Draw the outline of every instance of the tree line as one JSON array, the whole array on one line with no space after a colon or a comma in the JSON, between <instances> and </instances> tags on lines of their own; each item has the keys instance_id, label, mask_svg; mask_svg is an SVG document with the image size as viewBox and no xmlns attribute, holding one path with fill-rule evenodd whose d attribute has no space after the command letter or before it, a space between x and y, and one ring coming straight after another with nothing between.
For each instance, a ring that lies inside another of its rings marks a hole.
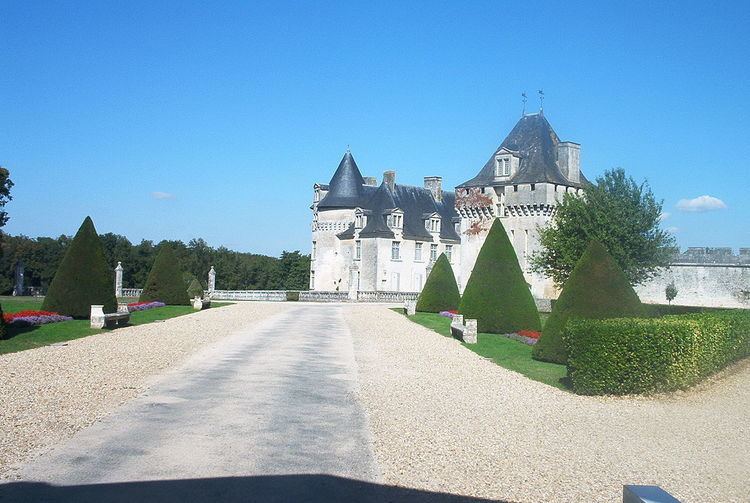
<instances>
[{"instance_id":1,"label":"tree line","mask_svg":"<svg viewBox=\"0 0 750 503\"><path fill-rule=\"evenodd\" d=\"M302 254L298 251L285 251L278 257L232 251L225 247L213 248L202 239L193 239L188 242L166 240L156 243L147 239L133 245L125 236L112 233L100 235L106 258L114 279L114 269L119 261L123 266L123 287L128 288L142 288L157 254L164 245L172 246L182 271L197 278L203 287L207 288L207 274L212 265L216 271L216 288L230 290L307 290L309 285L310 256ZM2 254L0 258L0 294L10 294L14 289L16 265L21 261L25 267L25 287L37 287L46 291L72 240L70 236L31 238L23 235L13 236L5 234L2 240Z\"/></svg>"}]
</instances>

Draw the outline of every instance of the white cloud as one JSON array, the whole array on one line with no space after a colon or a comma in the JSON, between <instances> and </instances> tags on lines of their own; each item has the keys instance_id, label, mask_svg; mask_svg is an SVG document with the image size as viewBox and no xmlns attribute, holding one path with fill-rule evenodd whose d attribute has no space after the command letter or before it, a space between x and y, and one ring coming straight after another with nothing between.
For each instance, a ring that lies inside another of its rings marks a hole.
<instances>
[{"instance_id":1,"label":"white cloud","mask_svg":"<svg viewBox=\"0 0 750 503\"><path fill-rule=\"evenodd\" d=\"M681 199L676 205L679 210L690 212L702 212L723 209L727 208L727 206L722 200L712 196L707 195L703 195L692 199Z\"/></svg>"},{"instance_id":2,"label":"white cloud","mask_svg":"<svg viewBox=\"0 0 750 503\"><path fill-rule=\"evenodd\" d=\"M670 217L671 215L671 213L667 212L662 212L660 216L659 217L659 221L663 221Z\"/></svg>"},{"instance_id":3,"label":"white cloud","mask_svg":"<svg viewBox=\"0 0 750 503\"><path fill-rule=\"evenodd\" d=\"M671 226L666 228L666 231L672 234L677 234L675 233L679 232L679 228L675 226Z\"/></svg>"},{"instance_id":4,"label":"white cloud","mask_svg":"<svg viewBox=\"0 0 750 503\"><path fill-rule=\"evenodd\" d=\"M170 193L158 191L152 192L152 197L158 200L174 199L174 195Z\"/></svg>"}]
</instances>

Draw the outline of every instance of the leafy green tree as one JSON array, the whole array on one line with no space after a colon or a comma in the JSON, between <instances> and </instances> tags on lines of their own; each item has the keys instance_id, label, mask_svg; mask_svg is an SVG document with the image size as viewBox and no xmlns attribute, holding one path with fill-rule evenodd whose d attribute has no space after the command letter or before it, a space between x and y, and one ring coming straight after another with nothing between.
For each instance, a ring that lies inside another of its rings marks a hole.
<instances>
[{"instance_id":1,"label":"leafy green tree","mask_svg":"<svg viewBox=\"0 0 750 503\"><path fill-rule=\"evenodd\" d=\"M310 257L307 255L303 255L298 251L289 252L283 250L280 260L281 289L288 290L307 290L309 286Z\"/></svg>"},{"instance_id":2,"label":"leafy green tree","mask_svg":"<svg viewBox=\"0 0 750 503\"><path fill-rule=\"evenodd\" d=\"M675 237L660 228L663 202L656 200L647 182L638 185L631 177L627 177L623 169L619 168L605 172L595 185L585 189L582 196L566 193L549 226L540 229L541 250L531 256L532 269L553 279L557 285L563 285L591 240L596 240L606 247L623 270L631 284L639 284L655 276L660 268L669 265L675 244Z\"/></svg>"},{"instance_id":3,"label":"leafy green tree","mask_svg":"<svg viewBox=\"0 0 750 503\"><path fill-rule=\"evenodd\" d=\"M598 241L591 241L567 281L561 294L555 303L551 314L544 327L540 338L533 348L533 358L540 360L563 364L567 363L567 352L563 339L562 332L569 318L574 317L599 319L619 317L639 316L644 314L644 309L636 293L622 270L614 259Z\"/></svg>"},{"instance_id":4,"label":"leafy green tree","mask_svg":"<svg viewBox=\"0 0 750 503\"><path fill-rule=\"evenodd\" d=\"M418 298L416 306L416 311L437 313L442 311L457 310L460 302L460 295L453 270L450 263L445 254L441 254L435 263Z\"/></svg>"},{"instance_id":5,"label":"leafy green tree","mask_svg":"<svg viewBox=\"0 0 750 503\"><path fill-rule=\"evenodd\" d=\"M42 309L81 319L89 318L91 305L103 305L105 312L115 312L117 307L114 289L114 274L107 264L101 242L90 217L86 217L61 262L43 302Z\"/></svg>"},{"instance_id":6,"label":"leafy green tree","mask_svg":"<svg viewBox=\"0 0 750 503\"><path fill-rule=\"evenodd\" d=\"M500 220L496 218L479 253L472 273L467 283L459 308L460 313L467 319L472 318L477 319L478 330L482 332L497 333L511 333L520 330L541 330L541 324L537 308L517 259L514 249Z\"/></svg>"},{"instance_id":7,"label":"leafy green tree","mask_svg":"<svg viewBox=\"0 0 750 503\"><path fill-rule=\"evenodd\" d=\"M200 283L196 278L193 278L189 285L187 289L188 294L191 299L198 297L198 298L202 298L204 294L204 289Z\"/></svg>"},{"instance_id":8,"label":"leafy green tree","mask_svg":"<svg viewBox=\"0 0 750 503\"><path fill-rule=\"evenodd\" d=\"M665 295L668 302L671 306L671 302L677 297L678 291L674 282L675 281L672 281L666 286L665 291Z\"/></svg>"},{"instance_id":9,"label":"leafy green tree","mask_svg":"<svg viewBox=\"0 0 750 503\"><path fill-rule=\"evenodd\" d=\"M0 228L4 227L9 218L4 206L12 199L10 192L14 184L10 178L10 172L5 168L0 166Z\"/></svg>"},{"instance_id":10,"label":"leafy green tree","mask_svg":"<svg viewBox=\"0 0 750 503\"><path fill-rule=\"evenodd\" d=\"M161 301L168 305L189 305L190 301L187 290L179 264L171 245L166 244L161 246L145 284L144 289L140 297L139 301Z\"/></svg>"}]
</instances>

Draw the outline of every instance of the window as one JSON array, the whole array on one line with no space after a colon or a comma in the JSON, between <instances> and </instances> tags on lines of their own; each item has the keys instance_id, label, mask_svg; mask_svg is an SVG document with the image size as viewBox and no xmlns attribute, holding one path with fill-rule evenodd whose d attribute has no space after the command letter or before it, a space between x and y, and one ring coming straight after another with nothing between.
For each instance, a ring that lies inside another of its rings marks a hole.
<instances>
[{"instance_id":1,"label":"window","mask_svg":"<svg viewBox=\"0 0 750 503\"><path fill-rule=\"evenodd\" d=\"M389 214L387 217L387 223L390 228L399 229L403 228L403 215L399 214Z\"/></svg>"},{"instance_id":2,"label":"window","mask_svg":"<svg viewBox=\"0 0 750 503\"><path fill-rule=\"evenodd\" d=\"M314 260L316 259L317 251L317 246L315 240L314 242L313 240L312 245L311 259Z\"/></svg>"},{"instance_id":3,"label":"window","mask_svg":"<svg viewBox=\"0 0 750 503\"><path fill-rule=\"evenodd\" d=\"M445 255L449 262L452 262L452 245L446 245L445 250Z\"/></svg>"},{"instance_id":4,"label":"window","mask_svg":"<svg viewBox=\"0 0 750 503\"><path fill-rule=\"evenodd\" d=\"M314 202L319 202L320 200L320 192L319 190L315 190L314 195Z\"/></svg>"},{"instance_id":5,"label":"window","mask_svg":"<svg viewBox=\"0 0 750 503\"><path fill-rule=\"evenodd\" d=\"M507 157L503 157L501 158L496 158L496 165L495 176L510 176L510 159Z\"/></svg>"},{"instance_id":6,"label":"window","mask_svg":"<svg viewBox=\"0 0 750 503\"><path fill-rule=\"evenodd\" d=\"M514 192L518 192L518 185L513 185L513 188Z\"/></svg>"},{"instance_id":7,"label":"window","mask_svg":"<svg viewBox=\"0 0 750 503\"><path fill-rule=\"evenodd\" d=\"M436 244L431 244L430 249L430 260L433 261L433 262L437 260L438 245Z\"/></svg>"},{"instance_id":8,"label":"window","mask_svg":"<svg viewBox=\"0 0 750 503\"><path fill-rule=\"evenodd\" d=\"M355 217L355 228L357 228L361 229L363 226L363 215L361 214L357 214Z\"/></svg>"},{"instance_id":9,"label":"window","mask_svg":"<svg viewBox=\"0 0 750 503\"><path fill-rule=\"evenodd\" d=\"M315 286L315 272L311 270L310 275L310 289L313 290Z\"/></svg>"},{"instance_id":10,"label":"window","mask_svg":"<svg viewBox=\"0 0 750 503\"><path fill-rule=\"evenodd\" d=\"M440 218L431 218L425 220L425 228L430 232L440 232Z\"/></svg>"},{"instance_id":11,"label":"window","mask_svg":"<svg viewBox=\"0 0 750 503\"><path fill-rule=\"evenodd\" d=\"M419 242L415 243L415 255L414 260L418 262L423 260L422 259L422 248L423 244Z\"/></svg>"},{"instance_id":12,"label":"window","mask_svg":"<svg viewBox=\"0 0 750 503\"><path fill-rule=\"evenodd\" d=\"M530 189L531 191L535 191L535 184L530 184Z\"/></svg>"},{"instance_id":13,"label":"window","mask_svg":"<svg viewBox=\"0 0 750 503\"><path fill-rule=\"evenodd\" d=\"M394 241L392 242L391 259L394 260L400 260L400 242L398 241Z\"/></svg>"},{"instance_id":14,"label":"window","mask_svg":"<svg viewBox=\"0 0 750 503\"><path fill-rule=\"evenodd\" d=\"M355 243L355 260L357 260L361 259L361 242L360 240L356 240Z\"/></svg>"},{"instance_id":15,"label":"window","mask_svg":"<svg viewBox=\"0 0 750 503\"><path fill-rule=\"evenodd\" d=\"M456 233L460 233L460 222L455 222L454 225L454 229Z\"/></svg>"}]
</instances>

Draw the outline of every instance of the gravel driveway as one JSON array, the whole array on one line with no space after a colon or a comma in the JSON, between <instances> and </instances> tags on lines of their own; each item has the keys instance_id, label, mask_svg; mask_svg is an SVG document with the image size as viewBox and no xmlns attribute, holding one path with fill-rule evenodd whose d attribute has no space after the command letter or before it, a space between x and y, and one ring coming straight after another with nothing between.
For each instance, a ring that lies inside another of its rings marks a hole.
<instances>
[{"instance_id":1,"label":"gravel driveway","mask_svg":"<svg viewBox=\"0 0 750 503\"><path fill-rule=\"evenodd\" d=\"M523 502L622 501L622 484L658 484L683 502L750 502L750 362L741 363L699 389L665 398L598 398L577 396L528 379L485 360L453 340L430 331L385 308L359 305L347 309L346 316L354 338L362 399L368 412L384 482L410 487Z\"/></svg>"},{"instance_id":2,"label":"gravel driveway","mask_svg":"<svg viewBox=\"0 0 750 503\"><path fill-rule=\"evenodd\" d=\"M148 385L151 378L180 363L196 351L217 342L243 325L249 326L281 311L285 305L278 303L239 303L149 324L119 329L106 333L70 341L64 346L51 346L15 353L0 355L0 471L0 478L16 478L20 464L48 450L108 413L124 402L140 394Z\"/></svg>"}]
</instances>

